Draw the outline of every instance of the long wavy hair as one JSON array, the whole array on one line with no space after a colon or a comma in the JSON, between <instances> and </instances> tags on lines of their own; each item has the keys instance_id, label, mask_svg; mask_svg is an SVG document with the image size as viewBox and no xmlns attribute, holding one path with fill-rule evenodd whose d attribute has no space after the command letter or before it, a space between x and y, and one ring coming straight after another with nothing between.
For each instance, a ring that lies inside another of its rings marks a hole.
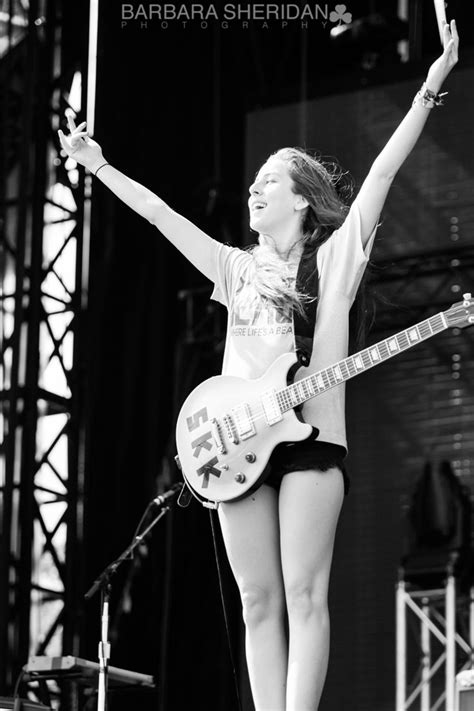
<instances>
[{"instance_id":1,"label":"long wavy hair","mask_svg":"<svg viewBox=\"0 0 474 711\"><path fill-rule=\"evenodd\" d=\"M347 203L353 190L347 173L343 171L337 163L320 160L301 148L294 147L281 149L272 154L286 162L289 175L293 184L292 189L295 194L303 196L309 204L303 214L301 229L304 255L314 266L314 275L317 271L316 254L318 249L344 221L348 211ZM271 244L259 238L259 243L251 248L254 264L253 287L256 298L271 303L280 311L287 312L292 308L304 316L304 305L310 298L306 293L297 291L294 277L291 271L289 261L281 257Z\"/></svg>"}]
</instances>

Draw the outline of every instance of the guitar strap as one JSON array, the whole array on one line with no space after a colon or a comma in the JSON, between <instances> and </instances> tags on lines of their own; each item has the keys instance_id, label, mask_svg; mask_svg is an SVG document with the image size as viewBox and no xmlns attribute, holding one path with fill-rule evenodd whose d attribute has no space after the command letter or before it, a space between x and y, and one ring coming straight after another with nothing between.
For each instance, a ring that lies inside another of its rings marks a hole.
<instances>
[{"instance_id":1,"label":"guitar strap","mask_svg":"<svg viewBox=\"0 0 474 711\"><path fill-rule=\"evenodd\" d=\"M307 367L310 362L312 353L319 292L319 276L317 266L317 250L307 244L304 248L298 269L296 283L296 288L299 293L303 293L312 298L304 303L304 315L293 310L293 318L295 337L295 347L299 362L289 371L292 381L297 370L302 366ZM314 427L310 439L316 440L320 431ZM301 416L297 408L297 417Z\"/></svg>"},{"instance_id":2,"label":"guitar strap","mask_svg":"<svg viewBox=\"0 0 474 711\"><path fill-rule=\"evenodd\" d=\"M314 333L318 301L319 285L319 277L317 267L317 252L307 243L304 248L298 269L296 283L296 288L298 292L307 294L312 299L304 304L304 316L294 309L293 316L295 339L295 346L299 361L300 366L308 367L312 354Z\"/></svg>"}]
</instances>

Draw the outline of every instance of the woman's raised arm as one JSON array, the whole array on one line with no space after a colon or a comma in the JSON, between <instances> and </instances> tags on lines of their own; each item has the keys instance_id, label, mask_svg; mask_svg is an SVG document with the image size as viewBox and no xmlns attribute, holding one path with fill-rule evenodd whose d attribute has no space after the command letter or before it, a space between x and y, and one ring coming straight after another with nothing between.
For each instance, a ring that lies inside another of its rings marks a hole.
<instances>
[{"instance_id":1,"label":"woman's raised arm","mask_svg":"<svg viewBox=\"0 0 474 711\"><path fill-rule=\"evenodd\" d=\"M429 70L426 81L409 111L374 162L356 198L361 213L363 237L367 240L378 220L388 192L394 177L399 169L414 147L423 129L430 111L438 101L437 96L447 76L458 60L458 51L459 39L454 19L450 25L446 24L444 28L443 41L443 53L432 65Z\"/></svg>"},{"instance_id":2,"label":"woman's raised arm","mask_svg":"<svg viewBox=\"0 0 474 711\"><path fill-rule=\"evenodd\" d=\"M147 188L126 176L107 162L98 143L88 136L85 121L76 127L73 118L68 116L69 133L67 137L60 129L58 133L62 147L67 154L94 174L122 201L140 215L156 226L185 257L210 280L215 281L215 253L218 243L188 220L174 211L160 198Z\"/></svg>"}]
</instances>

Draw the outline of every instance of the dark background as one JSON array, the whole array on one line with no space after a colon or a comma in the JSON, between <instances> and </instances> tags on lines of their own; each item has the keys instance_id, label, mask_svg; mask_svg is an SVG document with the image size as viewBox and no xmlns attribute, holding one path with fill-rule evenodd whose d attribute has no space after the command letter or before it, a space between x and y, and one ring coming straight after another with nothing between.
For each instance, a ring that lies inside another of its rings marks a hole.
<instances>
[{"instance_id":1,"label":"dark background","mask_svg":"<svg viewBox=\"0 0 474 711\"><path fill-rule=\"evenodd\" d=\"M119 3L101 4L95 137L113 165L148 187L219 240L246 245L245 208L247 180L269 152L283 144L301 143L299 98L308 97L306 147L337 157L359 185L373 159L403 115L439 46L432 2L421 3L416 22L416 61L402 65L396 60L396 3L352 2L348 9L357 19L382 10L388 19L368 30L359 44L331 42L328 29L317 23L302 31L296 23L283 30L277 22L265 30L257 26L201 29L196 22L162 29L156 20L141 28L139 19L122 28ZM126 546L149 499L179 476L172 463L174 421L177 407L192 384L220 370L220 338L208 335L219 317L208 311L205 299L198 300L194 327L202 319L201 343L183 344L185 313L180 291L208 284L155 230L94 182L89 327L90 333L86 534L87 582ZM321 710L381 711L394 708L394 589L404 533L403 517L412 487L427 457L449 457L466 484L472 484L472 336L465 332L446 334L353 383L349 390L348 424L351 444L349 467L354 482L340 522L331 584L332 656ZM155 530L134 567L124 567L113 588L113 665L157 675L161 702L166 709L236 709L208 512L194 503L186 510L176 508ZM466 46L459 66L448 82L447 106L435 111L415 154L397 177L385 211L374 261L415 253L419 256L453 246L453 223L467 244L472 238L473 171L472 152L472 6L460 2L448 4ZM251 707L246 688L239 604L218 536L231 636L246 709ZM93 600L84 610L84 656L95 659L99 630L98 604ZM114 697L110 708L156 708L156 699L135 694ZM451 273L443 287L442 300L454 300L471 286ZM389 297L402 329L415 321L401 294ZM121 615L120 592L129 579L131 611ZM71 32L72 41L81 41L81 12L71 8L77 33ZM417 282L413 290L423 302L433 286ZM453 380L453 354L461 354L462 377ZM375 326L372 341L383 337Z\"/></svg>"}]
</instances>

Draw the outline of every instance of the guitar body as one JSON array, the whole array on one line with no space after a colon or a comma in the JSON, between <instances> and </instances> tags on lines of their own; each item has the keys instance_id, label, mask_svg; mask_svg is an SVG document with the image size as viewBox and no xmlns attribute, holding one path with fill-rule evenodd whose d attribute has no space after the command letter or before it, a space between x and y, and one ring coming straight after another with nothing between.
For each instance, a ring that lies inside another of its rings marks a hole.
<instances>
[{"instance_id":1,"label":"guitar body","mask_svg":"<svg viewBox=\"0 0 474 711\"><path fill-rule=\"evenodd\" d=\"M280 356L260 379L250 380L229 376L219 376L211 378L200 385L189 395L182 408L177 421L177 446L180 463L186 482L201 500L217 503L235 500L243 497L262 483L265 477L264 470L274 448L282 442L294 442L306 439L312 433L312 426L297 419L294 408L378 364L450 327L464 328L474 323L474 300L470 293L465 293L462 300L446 311L434 315L407 329L319 371L288 385L288 371L297 361L297 355L290 353Z\"/></svg>"},{"instance_id":2,"label":"guitar body","mask_svg":"<svg viewBox=\"0 0 474 711\"><path fill-rule=\"evenodd\" d=\"M306 439L312 433L312 426L299 421L293 409L283 412L277 405L277 393L286 389L289 369L297 362L297 355L288 352L277 359L260 379L248 380L232 376L215 376L203 382L186 399L178 417L176 429L177 446L180 464L186 482L200 497L216 503L230 501L242 498L262 482L262 475L274 448L282 442L294 442Z\"/></svg>"}]
</instances>

